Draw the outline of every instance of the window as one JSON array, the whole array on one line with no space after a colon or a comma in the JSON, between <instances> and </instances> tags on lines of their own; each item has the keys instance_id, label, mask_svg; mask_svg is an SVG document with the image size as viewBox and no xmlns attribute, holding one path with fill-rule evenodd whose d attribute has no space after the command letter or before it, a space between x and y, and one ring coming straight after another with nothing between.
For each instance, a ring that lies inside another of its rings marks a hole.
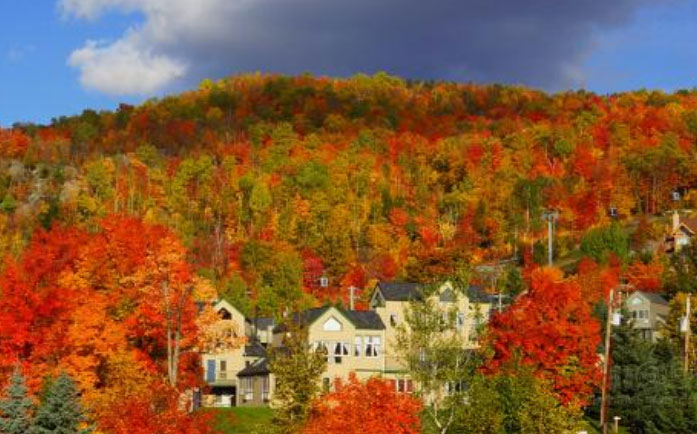
<instances>
[{"instance_id":1,"label":"window","mask_svg":"<svg viewBox=\"0 0 697 434\"><path fill-rule=\"evenodd\" d=\"M341 331L343 327L342 326L341 322L339 322L336 318L332 317L330 317L323 325L323 330L326 331Z\"/></svg>"},{"instance_id":2,"label":"window","mask_svg":"<svg viewBox=\"0 0 697 434\"><path fill-rule=\"evenodd\" d=\"M397 325L398 323L398 315L394 313L392 314L390 314L390 323L393 327Z\"/></svg>"},{"instance_id":3,"label":"window","mask_svg":"<svg viewBox=\"0 0 697 434\"><path fill-rule=\"evenodd\" d=\"M641 310L639 311L633 311L632 313L632 317L635 319L647 319L649 318L649 314L648 310Z\"/></svg>"},{"instance_id":4,"label":"window","mask_svg":"<svg viewBox=\"0 0 697 434\"><path fill-rule=\"evenodd\" d=\"M341 364L343 357L349 355L349 345L344 342L336 342L334 346L334 363Z\"/></svg>"},{"instance_id":5,"label":"window","mask_svg":"<svg viewBox=\"0 0 697 434\"><path fill-rule=\"evenodd\" d=\"M315 351L325 355L325 361L329 362L328 358L329 350L328 342L318 341L314 343L313 343L312 347L313 347Z\"/></svg>"},{"instance_id":6,"label":"window","mask_svg":"<svg viewBox=\"0 0 697 434\"><path fill-rule=\"evenodd\" d=\"M411 393L413 390L413 383L411 379L399 379L394 382L396 392L401 393Z\"/></svg>"},{"instance_id":7,"label":"window","mask_svg":"<svg viewBox=\"0 0 697 434\"><path fill-rule=\"evenodd\" d=\"M242 396L245 402L253 401L253 377L245 377L241 379L242 391Z\"/></svg>"},{"instance_id":8,"label":"window","mask_svg":"<svg viewBox=\"0 0 697 434\"><path fill-rule=\"evenodd\" d=\"M328 377L324 377L323 380L323 388L325 391L329 391L331 387L330 379Z\"/></svg>"},{"instance_id":9,"label":"window","mask_svg":"<svg viewBox=\"0 0 697 434\"><path fill-rule=\"evenodd\" d=\"M269 377L262 377L262 399L264 402L268 402L269 398Z\"/></svg>"},{"instance_id":10,"label":"window","mask_svg":"<svg viewBox=\"0 0 697 434\"><path fill-rule=\"evenodd\" d=\"M227 361L225 360L220 360L220 366L219 379L223 380L227 379Z\"/></svg>"},{"instance_id":11,"label":"window","mask_svg":"<svg viewBox=\"0 0 697 434\"><path fill-rule=\"evenodd\" d=\"M457 314L456 321L456 325L458 329L462 329L464 327L465 321L465 314L461 312L458 312Z\"/></svg>"},{"instance_id":12,"label":"window","mask_svg":"<svg viewBox=\"0 0 697 434\"><path fill-rule=\"evenodd\" d=\"M223 308L221 308L218 312L219 315L222 320L230 320L232 319L232 315L231 314L227 309Z\"/></svg>"},{"instance_id":13,"label":"window","mask_svg":"<svg viewBox=\"0 0 697 434\"><path fill-rule=\"evenodd\" d=\"M354 353L355 357L360 357L361 355L361 347L362 337L358 336L356 336L355 339L354 349Z\"/></svg>"},{"instance_id":14,"label":"window","mask_svg":"<svg viewBox=\"0 0 697 434\"><path fill-rule=\"evenodd\" d=\"M365 337L364 336L365 352L366 357L378 357L380 353L381 347L381 338L378 336L369 336Z\"/></svg>"}]
</instances>

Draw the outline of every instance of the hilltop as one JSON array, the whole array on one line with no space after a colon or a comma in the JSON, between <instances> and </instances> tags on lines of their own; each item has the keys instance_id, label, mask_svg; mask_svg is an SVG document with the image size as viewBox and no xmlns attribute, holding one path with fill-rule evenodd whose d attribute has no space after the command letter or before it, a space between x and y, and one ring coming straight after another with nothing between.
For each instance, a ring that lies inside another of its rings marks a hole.
<instances>
[{"instance_id":1,"label":"hilltop","mask_svg":"<svg viewBox=\"0 0 697 434\"><path fill-rule=\"evenodd\" d=\"M637 220L640 215L655 215L676 207L692 207L697 199L689 190L697 180L697 91L670 93L641 91L603 96L581 91L551 95L522 87L410 81L382 74L341 79L308 76L246 75L201 83L199 89L134 106L122 105L115 111L84 111L80 116L56 118L49 126L21 125L0 132L0 254L19 255L36 229L60 224L93 230L106 215L127 214L173 229L189 250L190 261L202 276L209 277L221 294L250 310L247 294L254 294L263 310L270 312L294 300L315 303L345 295L347 286L365 287L371 279L433 280L474 264L503 259L545 263L546 226L541 213L550 208L559 210L556 244L558 256L572 255L589 229ZM645 223L640 233L632 238L632 248L640 252L648 238L657 236Z\"/></svg>"}]
</instances>

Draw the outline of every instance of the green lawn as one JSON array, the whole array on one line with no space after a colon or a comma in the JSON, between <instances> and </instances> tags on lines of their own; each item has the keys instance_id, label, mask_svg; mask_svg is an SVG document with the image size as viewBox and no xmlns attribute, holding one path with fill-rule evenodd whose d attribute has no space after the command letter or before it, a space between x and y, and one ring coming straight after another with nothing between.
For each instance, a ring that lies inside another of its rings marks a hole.
<instances>
[{"instance_id":1,"label":"green lawn","mask_svg":"<svg viewBox=\"0 0 697 434\"><path fill-rule=\"evenodd\" d=\"M268 432L271 424L272 412L270 408L264 407L234 407L236 408L214 409L207 410L215 414L218 429L225 434L259 434Z\"/></svg>"}]
</instances>

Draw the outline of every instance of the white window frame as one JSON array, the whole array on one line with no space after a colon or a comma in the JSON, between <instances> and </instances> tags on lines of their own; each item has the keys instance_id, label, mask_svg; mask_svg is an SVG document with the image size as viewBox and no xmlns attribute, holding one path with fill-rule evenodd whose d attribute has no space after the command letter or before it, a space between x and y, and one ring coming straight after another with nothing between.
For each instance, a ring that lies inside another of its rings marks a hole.
<instances>
[{"instance_id":1,"label":"white window frame","mask_svg":"<svg viewBox=\"0 0 697 434\"><path fill-rule=\"evenodd\" d=\"M253 400L253 378L251 377L245 377L243 378L242 379L242 393L243 399L246 403Z\"/></svg>"},{"instance_id":2,"label":"white window frame","mask_svg":"<svg viewBox=\"0 0 697 434\"><path fill-rule=\"evenodd\" d=\"M379 357L381 353L381 346L382 344L380 336L365 336L364 338L365 356L373 358Z\"/></svg>"},{"instance_id":3,"label":"white window frame","mask_svg":"<svg viewBox=\"0 0 697 434\"><path fill-rule=\"evenodd\" d=\"M359 357L361 356L362 342L362 337L360 336L356 336L354 340L354 355L355 357Z\"/></svg>"}]
</instances>

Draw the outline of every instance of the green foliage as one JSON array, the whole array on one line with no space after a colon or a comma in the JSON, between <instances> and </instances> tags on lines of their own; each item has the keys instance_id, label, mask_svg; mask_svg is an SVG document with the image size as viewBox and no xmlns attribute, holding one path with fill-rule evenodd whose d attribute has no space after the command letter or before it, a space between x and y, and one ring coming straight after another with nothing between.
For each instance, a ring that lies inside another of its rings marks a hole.
<instances>
[{"instance_id":1,"label":"green foliage","mask_svg":"<svg viewBox=\"0 0 697 434\"><path fill-rule=\"evenodd\" d=\"M611 226L595 228L588 231L583 238L581 244L581 251L586 255L598 262L605 263L609 260L610 254L614 254L618 258L623 261L627 261L629 254L629 238L625 231L619 224L613 223Z\"/></svg>"},{"instance_id":2,"label":"green foliage","mask_svg":"<svg viewBox=\"0 0 697 434\"><path fill-rule=\"evenodd\" d=\"M309 414L312 400L318 396L321 390L320 379L326 368L326 360L324 355L311 349L307 337L307 330L300 324L289 317L284 324L288 329L283 341L283 346L279 348L272 348L269 353L270 361L270 369L275 376L277 384L273 397L274 419L274 425L281 434L293 433L303 426Z\"/></svg>"},{"instance_id":3,"label":"green foliage","mask_svg":"<svg viewBox=\"0 0 697 434\"><path fill-rule=\"evenodd\" d=\"M435 294L437 286L426 287L422 299L411 301L406 311L404 321L399 325L395 346L401 359L405 361L406 369L411 377L419 386L418 392L423 398L428 399L431 404L424 409L428 422L436 427L440 433L452 432L451 425L457 410L465 399L465 386L473 377L479 361L473 352L465 351L466 343L456 328L456 307L445 309L433 298L428 296ZM451 391L446 393L446 387ZM456 291L453 296L458 296Z\"/></svg>"},{"instance_id":4,"label":"green foliage","mask_svg":"<svg viewBox=\"0 0 697 434\"><path fill-rule=\"evenodd\" d=\"M8 213L12 213L15 209L17 206L16 202L14 198L11 194L7 193L4 197L1 203L0 204L0 210L2 210L2 212Z\"/></svg>"},{"instance_id":5,"label":"green foliage","mask_svg":"<svg viewBox=\"0 0 697 434\"><path fill-rule=\"evenodd\" d=\"M500 282L500 289L502 293L509 294L512 298L524 291L526 286L520 271L518 267L514 266L508 266L503 278Z\"/></svg>"},{"instance_id":6,"label":"green foliage","mask_svg":"<svg viewBox=\"0 0 697 434\"><path fill-rule=\"evenodd\" d=\"M34 407L32 400L28 396L24 378L17 367L13 374L0 402L0 433L7 434L26 434L30 432L33 425L32 419Z\"/></svg>"},{"instance_id":7,"label":"green foliage","mask_svg":"<svg viewBox=\"0 0 697 434\"><path fill-rule=\"evenodd\" d=\"M88 434L94 430L86 424L87 422L74 381L66 374L62 372L50 385L46 391L36 415L33 434Z\"/></svg>"},{"instance_id":8,"label":"green foliage","mask_svg":"<svg viewBox=\"0 0 697 434\"><path fill-rule=\"evenodd\" d=\"M668 265L665 269L662 277L664 288L672 295L682 292L693 294L697 293L697 244L692 243L683 247L677 252L670 256Z\"/></svg>"},{"instance_id":9,"label":"green foliage","mask_svg":"<svg viewBox=\"0 0 697 434\"><path fill-rule=\"evenodd\" d=\"M640 338L637 331L632 328L631 324L626 324L615 329L613 336L612 367L612 377L609 401L609 416L611 420L614 415L622 416L622 423L633 434L645 433L650 434L685 434L697 432L697 381L691 376L684 374L679 357L667 342L653 343Z\"/></svg>"},{"instance_id":10,"label":"green foliage","mask_svg":"<svg viewBox=\"0 0 697 434\"><path fill-rule=\"evenodd\" d=\"M319 162L311 161L302 166L299 170L295 178L296 182L302 191L306 193L314 189L319 189L323 188L327 185L329 177L327 167Z\"/></svg>"},{"instance_id":11,"label":"green foliage","mask_svg":"<svg viewBox=\"0 0 697 434\"><path fill-rule=\"evenodd\" d=\"M511 371L490 377L478 375L471 381L466 400L458 409L452 432L467 434L575 434L580 424L580 411L563 407L552 395L549 387L523 368L517 367Z\"/></svg>"}]
</instances>

